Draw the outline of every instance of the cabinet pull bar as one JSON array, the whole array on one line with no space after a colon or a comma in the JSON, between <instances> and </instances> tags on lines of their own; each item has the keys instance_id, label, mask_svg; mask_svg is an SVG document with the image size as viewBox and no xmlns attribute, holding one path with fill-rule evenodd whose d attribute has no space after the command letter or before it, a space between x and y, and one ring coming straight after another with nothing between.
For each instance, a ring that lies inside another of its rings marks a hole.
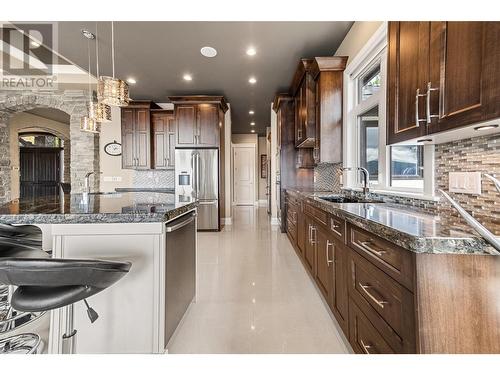
<instances>
[{"instance_id":1,"label":"cabinet pull bar","mask_svg":"<svg viewBox=\"0 0 500 375\"><path fill-rule=\"evenodd\" d=\"M334 252L335 250L335 248L333 243L329 240L327 240L326 247L326 261L328 268L334 261L329 258L329 248L331 245ZM334 257L335 257L334 253L333 256Z\"/></svg>"},{"instance_id":2,"label":"cabinet pull bar","mask_svg":"<svg viewBox=\"0 0 500 375\"><path fill-rule=\"evenodd\" d=\"M415 115L416 127L419 127L421 121L426 121L426 119L420 119L419 116L419 98L423 96L426 96L426 94L420 94L420 89L418 88L416 89L415 102L415 111L416 111Z\"/></svg>"},{"instance_id":3,"label":"cabinet pull bar","mask_svg":"<svg viewBox=\"0 0 500 375\"><path fill-rule=\"evenodd\" d=\"M388 302L383 300L379 300L368 291L368 289L373 288L369 285L364 285L360 283L358 283L358 284L366 295L375 303L381 308L384 308L384 305L388 303Z\"/></svg>"},{"instance_id":4,"label":"cabinet pull bar","mask_svg":"<svg viewBox=\"0 0 500 375\"><path fill-rule=\"evenodd\" d=\"M362 339L360 339L361 346L363 350L365 353L366 354L372 354L368 351L372 348L372 345L368 345L364 343Z\"/></svg>"},{"instance_id":5,"label":"cabinet pull bar","mask_svg":"<svg viewBox=\"0 0 500 375\"><path fill-rule=\"evenodd\" d=\"M311 226L311 235L312 239L311 240L311 244L316 244L317 240L316 235L317 231L316 233L316 228L315 226ZM314 237L313 238L312 233L314 233Z\"/></svg>"},{"instance_id":6,"label":"cabinet pull bar","mask_svg":"<svg viewBox=\"0 0 500 375\"><path fill-rule=\"evenodd\" d=\"M428 82L427 86L426 101L426 109L427 121L427 125L430 125L432 120L432 118L437 118L440 116L436 115L433 115L432 116L430 107L431 93L433 91L437 91L440 89L436 88L432 88L432 86L431 82Z\"/></svg>"},{"instance_id":7,"label":"cabinet pull bar","mask_svg":"<svg viewBox=\"0 0 500 375\"><path fill-rule=\"evenodd\" d=\"M358 242L361 246L362 247L372 253L380 257L382 257L386 252L387 251L381 250L376 250L369 245L373 245L371 241L358 241Z\"/></svg>"}]
</instances>

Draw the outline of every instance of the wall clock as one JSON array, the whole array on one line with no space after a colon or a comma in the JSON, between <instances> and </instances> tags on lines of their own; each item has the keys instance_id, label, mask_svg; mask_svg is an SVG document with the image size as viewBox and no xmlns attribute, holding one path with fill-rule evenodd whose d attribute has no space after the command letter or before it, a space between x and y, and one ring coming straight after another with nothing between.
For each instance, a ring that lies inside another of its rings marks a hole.
<instances>
[{"instance_id":1,"label":"wall clock","mask_svg":"<svg viewBox=\"0 0 500 375\"><path fill-rule=\"evenodd\" d=\"M122 153L122 145L114 140L113 142L109 143L104 146L104 150L106 153L107 154L111 156L120 156Z\"/></svg>"}]
</instances>

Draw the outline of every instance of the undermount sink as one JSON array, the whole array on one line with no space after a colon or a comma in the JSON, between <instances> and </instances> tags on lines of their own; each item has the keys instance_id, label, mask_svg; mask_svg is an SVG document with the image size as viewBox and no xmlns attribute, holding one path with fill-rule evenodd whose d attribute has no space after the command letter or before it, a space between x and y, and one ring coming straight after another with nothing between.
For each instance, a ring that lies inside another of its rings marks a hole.
<instances>
[{"instance_id":1,"label":"undermount sink","mask_svg":"<svg viewBox=\"0 0 500 375\"><path fill-rule=\"evenodd\" d=\"M330 196L322 196L316 197L319 199L335 203L383 203L383 201L374 199L364 198L350 197L338 195Z\"/></svg>"}]
</instances>

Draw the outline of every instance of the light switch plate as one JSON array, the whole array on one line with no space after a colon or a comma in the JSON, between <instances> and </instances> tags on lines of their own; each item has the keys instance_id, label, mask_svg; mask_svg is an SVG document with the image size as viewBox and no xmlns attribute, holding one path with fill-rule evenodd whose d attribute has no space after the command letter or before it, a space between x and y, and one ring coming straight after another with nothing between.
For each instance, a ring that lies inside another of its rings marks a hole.
<instances>
[{"instance_id":1,"label":"light switch plate","mask_svg":"<svg viewBox=\"0 0 500 375\"><path fill-rule=\"evenodd\" d=\"M459 193L479 195L481 194L481 172L449 172L449 191Z\"/></svg>"}]
</instances>

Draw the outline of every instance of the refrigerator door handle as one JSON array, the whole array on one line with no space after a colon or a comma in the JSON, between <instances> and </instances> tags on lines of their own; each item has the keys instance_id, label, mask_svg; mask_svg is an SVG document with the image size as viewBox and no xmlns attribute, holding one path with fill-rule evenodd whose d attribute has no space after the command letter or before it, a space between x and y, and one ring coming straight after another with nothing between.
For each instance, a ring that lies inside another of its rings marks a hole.
<instances>
[{"instance_id":1,"label":"refrigerator door handle","mask_svg":"<svg viewBox=\"0 0 500 375\"><path fill-rule=\"evenodd\" d=\"M198 152L196 155L196 196L197 200L199 198L200 184L200 155Z\"/></svg>"},{"instance_id":2,"label":"refrigerator door handle","mask_svg":"<svg viewBox=\"0 0 500 375\"><path fill-rule=\"evenodd\" d=\"M213 205L217 203L219 201L215 200L210 200L212 201L201 201L200 200L199 205Z\"/></svg>"}]
</instances>

